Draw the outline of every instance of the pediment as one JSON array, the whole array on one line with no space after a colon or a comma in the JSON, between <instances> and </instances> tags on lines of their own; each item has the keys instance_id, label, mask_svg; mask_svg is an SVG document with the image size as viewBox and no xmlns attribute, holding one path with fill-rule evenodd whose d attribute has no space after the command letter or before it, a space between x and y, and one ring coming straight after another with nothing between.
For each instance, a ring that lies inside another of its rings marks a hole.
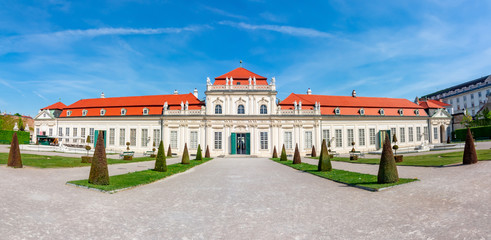
<instances>
[{"instance_id":1,"label":"pediment","mask_svg":"<svg viewBox=\"0 0 491 240\"><path fill-rule=\"evenodd\" d=\"M34 116L34 120L48 120L55 119L53 115L48 111L50 110L43 110L37 114L35 118Z\"/></svg>"}]
</instances>

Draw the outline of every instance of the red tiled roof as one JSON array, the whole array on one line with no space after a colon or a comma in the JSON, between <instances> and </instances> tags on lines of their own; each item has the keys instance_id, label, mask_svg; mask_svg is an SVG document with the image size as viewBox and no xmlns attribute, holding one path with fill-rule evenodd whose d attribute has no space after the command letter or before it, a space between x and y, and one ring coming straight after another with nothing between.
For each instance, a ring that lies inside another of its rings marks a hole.
<instances>
[{"instance_id":1,"label":"red tiled roof","mask_svg":"<svg viewBox=\"0 0 491 240\"><path fill-rule=\"evenodd\" d=\"M163 105L167 102L170 110L181 109L181 102L185 103L187 101L189 105L188 108L190 110L201 109L201 106L205 104L198 99L193 94L189 93L190 94L162 95L139 96L125 97L104 98L82 99L66 107L59 117L67 117L67 110L71 111L70 117L78 117L83 116L81 111L87 110L86 116L100 116L100 110L104 109L106 112L104 116L121 116L121 109L127 109L126 116L134 116L143 115L143 109L148 107L149 111L148 115L162 115Z\"/></svg>"},{"instance_id":2,"label":"red tiled roof","mask_svg":"<svg viewBox=\"0 0 491 240\"><path fill-rule=\"evenodd\" d=\"M239 67L227 73L215 78L214 86L215 85L225 85L226 83L226 78L230 78L232 77L234 81L233 82L234 85L237 85L237 83L240 83L240 85L248 85L249 83L248 81L249 77L252 78L256 77L256 85L268 85L266 77L261 76L246 69L241 67Z\"/></svg>"},{"instance_id":3,"label":"red tiled roof","mask_svg":"<svg viewBox=\"0 0 491 240\"><path fill-rule=\"evenodd\" d=\"M41 109L42 110L61 110L67 107L66 105L61 102L56 102L58 103L55 103L51 105Z\"/></svg>"},{"instance_id":4,"label":"red tiled roof","mask_svg":"<svg viewBox=\"0 0 491 240\"><path fill-rule=\"evenodd\" d=\"M360 110L362 107L365 111L365 115L381 116L379 110L383 107L385 116L400 116L398 109L404 109L403 116L417 116L414 110L419 109L419 116L427 116L426 112L422 110L422 107L406 99L390 98L366 97L339 96L317 95L298 94L292 93L284 100L280 102L281 109L293 109L293 101L297 102L302 101L302 109L313 109L315 102L319 102L321 106L321 115L335 115L334 111L338 106L340 109L340 115L360 115Z\"/></svg>"},{"instance_id":5,"label":"red tiled roof","mask_svg":"<svg viewBox=\"0 0 491 240\"><path fill-rule=\"evenodd\" d=\"M432 108L443 108L451 105L437 100L433 100L429 99L425 101L420 101L419 105L425 108L425 109Z\"/></svg>"}]
</instances>

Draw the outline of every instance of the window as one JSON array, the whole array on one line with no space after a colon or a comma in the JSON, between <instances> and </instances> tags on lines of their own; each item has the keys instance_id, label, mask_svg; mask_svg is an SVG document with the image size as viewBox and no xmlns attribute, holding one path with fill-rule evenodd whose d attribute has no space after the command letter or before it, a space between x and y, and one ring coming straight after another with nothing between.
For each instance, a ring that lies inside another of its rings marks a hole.
<instances>
[{"instance_id":1,"label":"window","mask_svg":"<svg viewBox=\"0 0 491 240\"><path fill-rule=\"evenodd\" d=\"M144 108L143 111L143 115L148 115L149 113L149 109L148 108Z\"/></svg>"},{"instance_id":2,"label":"window","mask_svg":"<svg viewBox=\"0 0 491 240\"><path fill-rule=\"evenodd\" d=\"M49 128L49 136L53 136L53 129L51 128ZM38 134L39 134L39 133L38 132Z\"/></svg>"},{"instance_id":3,"label":"window","mask_svg":"<svg viewBox=\"0 0 491 240\"><path fill-rule=\"evenodd\" d=\"M428 127L424 127L424 139L427 140L429 139L428 132Z\"/></svg>"},{"instance_id":4,"label":"window","mask_svg":"<svg viewBox=\"0 0 491 240\"><path fill-rule=\"evenodd\" d=\"M81 136L82 140L81 138L81 143L85 143L86 138L85 129L86 128L81 128Z\"/></svg>"},{"instance_id":5,"label":"window","mask_svg":"<svg viewBox=\"0 0 491 240\"><path fill-rule=\"evenodd\" d=\"M260 106L260 114L267 114L267 106L263 104L263 105Z\"/></svg>"},{"instance_id":6,"label":"window","mask_svg":"<svg viewBox=\"0 0 491 240\"><path fill-rule=\"evenodd\" d=\"M67 116L70 116L72 112L73 111L67 110Z\"/></svg>"},{"instance_id":7,"label":"window","mask_svg":"<svg viewBox=\"0 0 491 240\"><path fill-rule=\"evenodd\" d=\"M354 141L354 133L353 129L347 129L347 143L348 145L352 145L352 144Z\"/></svg>"},{"instance_id":8,"label":"window","mask_svg":"<svg viewBox=\"0 0 491 240\"><path fill-rule=\"evenodd\" d=\"M100 111L100 115L103 116L105 115L106 111L105 109L101 109Z\"/></svg>"},{"instance_id":9,"label":"window","mask_svg":"<svg viewBox=\"0 0 491 240\"><path fill-rule=\"evenodd\" d=\"M291 146L293 145L292 142L292 132L284 132L284 144L286 149L290 149L294 148Z\"/></svg>"},{"instance_id":10,"label":"window","mask_svg":"<svg viewBox=\"0 0 491 240\"><path fill-rule=\"evenodd\" d=\"M322 138L326 140L326 146L330 140L330 131L328 130L323 130L322 133L323 134Z\"/></svg>"},{"instance_id":11,"label":"window","mask_svg":"<svg viewBox=\"0 0 491 240\"><path fill-rule=\"evenodd\" d=\"M67 127L66 130L66 136L70 136L70 128Z\"/></svg>"},{"instance_id":12,"label":"window","mask_svg":"<svg viewBox=\"0 0 491 240\"><path fill-rule=\"evenodd\" d=\"M312 131L305 131L305 148L312 148Z\"/></svg>"},{"instance_id":13,"label":"window","mask_svg":"<svg viewBox=\"0 0 491 240\"><path fill-rule=\"evenodd\" d=\"M461 102L460 101L460 98L456 98L457 103Z\"/></svg>"},{"instance_id":14,"label":"window","mask_svg":"<svg viewBox=\"0 0 491 240\"><path fill-rule=\"evenodd\" d=\"M40 135L40 129L38 127L36 130L36 135Z\"/></svg>"},{"instance_id":15,"label":"window","mask_svg":"<svg viewBox=\"0 0 491 240\"><path fill-rule=\"evenodd\" d=\"M77 136L78 134L78 129L77 128L73 128L73 137L78 137ZM77 140L79 139L75 138L73 140L74 143L77 143L79 141Z\"/></svg>"},{"instance_id":16,"label":"window","mask_svg":"<svg viewBox=\"0 0 491 240\"><path fill-rule=\"evenodd\" d=\"M222 132L215 132L215 140L214 138L215 142L214 140L215 149L222 149Z\"/></svg>"},{"instance_id":17,"label":"window","mask_svg":"<svg viewBox=\"0 0 491 240\"><path fill-rule=\"evenodd\" d=\"M413 142L414 140L413 131L413 127L409 127L408 130L408 138L409 142Z\"/></svg>"},{"instance_id":18,"label":"window","mask_svg":"<svg viewBox=\"0 0 491 240\"><path fill-rule=\"evenodd\" d=\"M340 110L338 106L336 109L335 107L335 114L338 115L340 114Z\"/></svg>"},{"instance_id":19,"label":"window","mask_svg":"<svg viewBox=\"0 0 491 240\"><path fill-rule=\"evenodd\" d=\"M63 136L63 131L62 127L59 127L58 135L61 136Z\"/></svg>"},{"instance_id":20,"label":"window","mask_svg":"<svg viewBox=\"0 0 491 240\"><path fill-rule=\"evenodd\" d=\"M474 99L474 94L471 94L471 99Z\"/></svg>"},{"instance_id":21,"label":"window","mask_svg":"<svg viewBox=\"0 0 491 240\"><path fill-rule=\"evenodd\" d=\"M136 146L136 129L130 129L130 145L132 146Z\"/></svg>"},{"instance_id":22,"label":"window","mask_svg":"<svg viewBox=\"0 0 491 240\"><path fill-rule=\"evenodd\" d=\"M171 131L170 134L170 140L171 148L177 148L178 142L177 144L178 140L178 132L176 131Z\"/></svg>"},{"instance_id":23,"label":"window","mask_svg":"<svg viewBox=\"0 0 491 240\"><path fill-rule=\"evenodd\" d=\"M376 139L375 128L370 128L369 131L370 145L375 145L376 141Z\"/></svg>"},{"instance_id":24,"label":"window","mask_svg":"<svg viewBox=\"0 0 491 240\"><path fill-rule=\"evenodd\" d=\"M390 138L391 142L393 141L393 137L395 134L397 139L397 135L396 128L391 128L390 131L390 136L391 134ZM399 139L398 139L399 141L401 140Z\"/></svg>"},{"instance_id":25,"label":"window","mask_svg":"<svg viewBox=\"0 0 491 240\"><path fill-rule=\"evenodd\" d=\"M415 110L414 111L415 115L419 116L419 110L417 109Z\"/></svg>"},{"instance_id":26,"label":"window","mask_svg":"<svg viewBox=\"0 0 491 240\"><path fill-rule=\"evenodd\" d=\"M466 96L463 96L463 100L466 101Z\"/></svg>"},{"instance_id":27,"label":"window","mask_svg":"<svg viewBox=\"0 0 491 240\"><path fill-rule=\"evenodd\" d=\"M405 130L405 128L400 128L400 141L401 143L405 143L406 139Z\"/></svg>"},{"instance_id":28,"label":"window","mask_svg":"<svg viewBox=\"0 0 491 240\"><path fill-rule=\"evenodd\" d=\"M268 132L260 132L260 141L261 149L268 149Z\"/></svg>"},{"instance_id":29,"label":"window","mask_svg":"<svg viewBox=\"0 0 491 240\"><path fill-rule=\"evenodd\" d=\"M94 143L94 128L90 128L89 130L89 134L91 142L92 143Z\"/></svg>"},{"instance_id":30,"label":"window","mask_svg":"<svg viewBox=\"0 0 491 240\"><path fill-rule=\"evenodd\" d=\"M190 134L190 148L193 149L197 149L198 143L198 132L196 131L191 131Z\"/></svg>"},{"instance_id":31,"label":"window","mask_svg":"<svg viewBox=\"0 0 491 240\"><path fill-rule=\"evenodd\" d=\"M384 109L380 109L379 111L380 115L384 115L385 113L384 114Z\"/></svg>"},{"instance_id":32,"label":"window","mask_svg":"<svg viewBox=\"0 0 491 240\"><path fill-rule=\"evenodd\" d=\"M126 145L125 134L125 129L120 129L119 138L119 144L120 146L124 146Z\"/></svg>"},{"instance_id":33,"label":"window","mask_svg":"<svg viewBox=\"0 0 491 240\"><path fill-rule=\"evenodd\" d=\"M148 143L148 129L142 129L141 132L141 146L143 147L147 147Z\"/></svg>"},{"instance_id":34,"label":"window","mask_svg":"<svg viewBox=\"0 0 491 240\"><path fill-rule=\"evenodd\" d=\"M82 116L86 116L88 112L88 110L84 110L86 109L82 110Z\"/></svg>"},{"instance_id":35,"label":"window","mask_svg":"<svg viewBox=\"0 0 491 240\"><path fill-rule=\"evenodd\" d=\"M157 149L159 147L160 143L160 139L161 135L160 133L160 129L154 129L153 132L153 147L154 145Z\"/></svg>"},{"instance_id":36,"label":"window","mask_svg":"<svg viewBox=\"0 0 491 240\"><path fill-rule=\"evenodd\" d=\"M241 85L241 83L239 82L237 82L236 85Z\"/></svg>"},{"instance_id":37,"label":"window","mask_svg":"<svg viewBox=\"0 0 491 240\"><path fill-rule=\"evenodd\" d=\"M365 115L365 111L364 108L361 108L359 111L360 115Z\"/></svg>"},{"instance_id":38,"label":"window","mask_svg":"<svg viewBox=\"0 0 491 240\"><path fill-rule=\"evenodd\" d=\"M422 137L421 136L421 127L416 127L416 129L417 141L421 141Z\"/></svg>"},{"instance_id":39,"label":"window","mask_svg":"<svg viewBox=\"0 0 491 240\"><path fill-rule=\"evenodd\" d=\"M342 130L340 129L336 129L335 131L335 135L336 147L341 147L343 146L342 141Z\"/></svg>"},{"instance_id":40,"label":"window","mask_svg":"<svg viewBox=\"0 0 491 240\"><path fill-rule=\"evenodd\" d=\"M434 132L434 139L437 140L438 138L438 128L436 127L433 128Z\"/></svg>"},{"instance_id":41,"label":"window","mask_svg":"<svg viewBox=\"0 0 491 240\"><path fill-rule=\"evenodd\" d=\"M110 128L109 131L109 145L114 145L115 143L115 130L114 128Z\"/></svg>"},{"instance_id":42,"label":"window","mask_svg":"<svg viewBox=\"0 0 491 240\"><path fill-rule=\"evenodd\" d=\"M215 114L222 114L222 106L218 104L218 105L215 106Z\"/></svg>"},{"instance_id":43,"label":"window","mask_svg":"<svg viewBox=\"0 0 491 240\"><path fill-rule=\"evenodd\" d=\"M360 146L365 146L365 129L359 129L359 141L358 141Z\"/></svg>"},{"instance_id":44,"label":"window","mask_svg":"<svg viewBox=\"0 0 491 240\"><path fill-rule=\"evenodd\" d=\"M403 109L399 109L398 112L400 115L401 116L403 116L404 112L403 113Z\"/></svg>"},{"instance_id":45,"label":"window","mask_svg":"<svg viewBox=\"0 0 491 240\"><path fill-rule=\"evenodd\" d=\"M237 110L237 114L245 114L245 112L244 105L239 105Z\"/></svg>"},{"instance_id":46,"label":"window","mask_svg":"<svg viewBox=\"0 0 491 240\"><path fill-rule=\"evenodd\" d=\"M126 115L127 111L124 107L122 110L121 108L121 115L124 116Z\"/></svg>"},{"instance_id":47,"label":"window","mask_svg":"<svg viewBox=\"0 0 491 240\"><path fill-rule=\"evenodd\" d=\"M480 98L482 96L481 92L478 92L478 97Z\"/></svg>"}]
</instances>

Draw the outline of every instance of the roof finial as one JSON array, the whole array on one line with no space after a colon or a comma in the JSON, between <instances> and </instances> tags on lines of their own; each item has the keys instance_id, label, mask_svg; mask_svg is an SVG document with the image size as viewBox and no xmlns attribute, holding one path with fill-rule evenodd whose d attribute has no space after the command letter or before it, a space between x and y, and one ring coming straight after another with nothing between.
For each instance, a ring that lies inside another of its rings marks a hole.
<instances>
[{"instance_id":1,"label":"roof finial","mask_svg":"<svg viewBox=\"0 0 491 240\"><path fill-rule=\"evenodd\" d=\"M240 60L240 67L242 67L242 60Z\"/></svg>"}]
</instances>

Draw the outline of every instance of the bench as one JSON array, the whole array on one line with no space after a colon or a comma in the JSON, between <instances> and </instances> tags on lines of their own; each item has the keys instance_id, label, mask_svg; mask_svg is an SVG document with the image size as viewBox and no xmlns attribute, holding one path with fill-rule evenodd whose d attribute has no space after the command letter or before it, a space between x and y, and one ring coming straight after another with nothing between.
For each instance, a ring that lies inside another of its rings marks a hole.
<instances>
[{"instance_id":1,"label":"bench","mask_svg":"<svg viewBox=\"0 0 491 240\"><path fill-rule=\"evenodd\" d=\"M133 151L127 151L129 152L124 152L119 155L121 159L122 158L125 156L129 156L133 157L135 152Z\"/></svg>"},{"instance_id":2,"label":"bench","mask_svg":"<svg viewBox=\"0 0 491 240\"><path fill-rule=\"evenodd\" d=\"M144 154L144 156L150 156L155 154L155 152L153 151L146 151Z\"/></svg>"}]
</instances>

